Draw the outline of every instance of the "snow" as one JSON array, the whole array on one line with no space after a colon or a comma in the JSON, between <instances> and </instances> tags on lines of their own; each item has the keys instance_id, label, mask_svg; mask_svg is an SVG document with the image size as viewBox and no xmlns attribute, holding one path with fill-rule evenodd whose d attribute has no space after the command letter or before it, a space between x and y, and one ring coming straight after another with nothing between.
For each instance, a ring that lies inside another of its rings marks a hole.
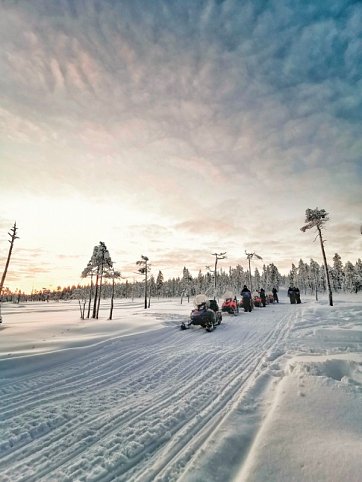
<instances>
[{"instance_id":1,"label":"snow","mask_svg":"<svg viewBox=\"0 0 362 482\"><path fill-rule=\"evenodd\" d=\"M80 320L78 302L3 304L2 311L4 321L0 328L0 464L1 482L64 481L187 482L360 481L362 469L362 294L334 295L334 307L329 306L327 296L315 301L311 296L302 296L302 305L289 305L285 291L280 290L280 303L233 316L224 313L222 324L210 334L198 326L185 331L179 329L181 322L188 318L193 303L182 300L152 300L151 308L144 311L143 300L118 300L115 305L113 321L107 320L109 308L104 300L99 320Z\"/></svg>"}]
</instances>

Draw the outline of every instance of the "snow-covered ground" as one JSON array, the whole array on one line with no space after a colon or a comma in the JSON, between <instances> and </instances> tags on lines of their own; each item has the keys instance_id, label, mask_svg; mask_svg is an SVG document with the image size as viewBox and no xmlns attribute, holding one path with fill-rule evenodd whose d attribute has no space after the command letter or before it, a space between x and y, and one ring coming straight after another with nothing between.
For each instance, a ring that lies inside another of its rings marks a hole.
<instances>
[{"instance_id":1,"label":"snow-covered ground","mask_svg":"<svg viewBox=\"0 0 362 482\"><path fill-rule=\"evenodd\" d=\"M176 300L153 300L151 308L144 311L142 300L117 301L112 322L108 320L108 306L101 310L99 320L80 320L77 302L3 304L3 323L0 328L0 479L5 482L32 481L217 482L360 481L362 472L362 294L334 296L335 305L330 307L326 296L317 302L311 297L302 296L302 305L290 305L285 294L280 292L280 303L235 316L224 315L222 324L211 334L198 327L183 331L179 329L181 321L187 319L193 304Z\"/></svg>"}]
</instances>

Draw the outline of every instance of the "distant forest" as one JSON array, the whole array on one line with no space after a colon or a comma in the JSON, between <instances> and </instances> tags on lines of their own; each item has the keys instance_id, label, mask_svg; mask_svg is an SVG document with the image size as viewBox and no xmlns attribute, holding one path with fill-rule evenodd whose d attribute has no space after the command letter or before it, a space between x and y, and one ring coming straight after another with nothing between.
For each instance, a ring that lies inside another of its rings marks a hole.
<instances>
[{"instance_id":1,"label":"distant forest","mask_svg":"<svg viewBox=\"0 0 362 482\"><path fill-rule=\"evenodd\" d=\"M327 290L324 266L313 260L306 264L301 258L298 265L293 264L288 275L281 275L277 267L272 263L268 265L263 265L262 269L255 268L251 274L240 265L227 270L219 269L216 273L211 269L205 273L199 272L197 276L192 276L185 266L180 277L165 280L162 272L158 271L156 276L149 270L147 282L147 296L151 298L182 297L190 297L202 293L222 298L225 292L231 292L237 296L245 283L250 289L250 280L252 290L256 291L263 287L269 293L273 287L288 286L297 286L302 293L323 293ZM94 282L86 277L95 273L86 271L84 276L87 283L63 287L59 286L54 291L47 288L27 293L18 290L12 291L8 288L3 288L2 300L15 302L26 301L47 301L54 300L87 299L95 289ZM361 258L354 264L349 261L343 264L340 256L336 253L333 258L333 265L329 267L329 271L333 292L357 292L362 289L362 263ZM110 298L112 294L116 298L141 298L145 296L145 280L131 282L127 280L123 283L120 276L111 277L108 272L108 276L104 275L100 294L102 299ZM140 274L145 273L140 270Z\"/></svg>"}]
</instances>

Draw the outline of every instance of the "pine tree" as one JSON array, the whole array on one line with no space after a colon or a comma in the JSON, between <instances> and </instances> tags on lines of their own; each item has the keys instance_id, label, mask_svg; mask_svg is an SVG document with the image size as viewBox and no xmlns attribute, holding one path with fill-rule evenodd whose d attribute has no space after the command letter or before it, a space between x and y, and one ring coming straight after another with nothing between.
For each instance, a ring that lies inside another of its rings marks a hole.
<instances>
[{"instance_id":1,"label":"pine tree","mask_svg":"<svg viewBox=\"0 0 362 482\"><path fill-rule=\"evenodd\" d=\"M302 259L299 260L298 269L298 282L297 284L301 292L303 290L306 295L306 293L307 288L308 284L307 273L307 266L303 261Z\"/></svg>"},{"instance_id":2,"label":"pine tree","mask_svg":"<svg viewBox=\"0 0 362 482\"><path fill-rule=\"evenodd\" d=\"M362 290L362 262L359 258L355 265L356 281L356 293L360 290Z\"/></svg>"},{"instance_id":3,"label":"pine tree","mask_svg":"<svg viewBox=\"0 0 362 482\"><path fill-rule=\"evenodd\" d=\"M103 275L105 274L105 272L113 267L113 263L110 256L105 243L101 241L99 245L94 247L92 256L86 267L83 271L81 275L82 277L91 276L91 285L93 275L96 275L95 289L93 305L93 309L92 318L98 319L99 313L101 295ZM91 299L91 294L90 293L89 304ZM92 285L90 289L92 290Z\"/></svg>"},{"instance_id":4,"label":"pine tree","mask_svg":"<svg viewBox=\"0 0 362 482\"><path fill-rule=\"evenodd\" d=\"M289 286L293 286L297 285L298 282L298 278L297 269L293 262L292 265L292 267L290 272L289 273L288 277L289 281Z\"/></svg>"},{"instance_id":5,"label":"pine tree","mask_svg":"<svg viewBox=\"0 0 362 482\"><path fill-rule=\"evenodd\" d=\"M151 302L147 303L148 289L148 274L150 269L150 265L148 264L149 258L146 256L141 255L141 260L140 260L135 263L141 267L137 271L145 276L144 287L144 308L146 309L150 307L150 303Z\"/></svg>"},{"instance_id":6,"label":"pine tree","mask_svg":"<svg viewBox=\"0 0 362 482\"><path fill-rule=\"evenodd\" d=\"M269 282L270 284L269 289L271 289L274 287L277 289L279 289L280 282L281 278L281 276L276 266L272 263L268 266L270 266L270 278Z\"/></svg>"},{"instance_id":7,"label":"pine tree","mask_svg":"<svg viewBox=\"0 0 362 482\"><path fill-rule=\"evenodd\" d=\"M255 290L259 290L261 286L261 278L260 273L257 267L256 266L254 273L254 277L255 283L254 281L255 289Z\"/></svg>"},{"instance_id":8,"label":"pine tree","mask_svg":"<svg viewBox=\"0 0 362 482\"><path fill-rule=\"evenodd\" d=\"M189 272L189 271L185 266L183 269L183 274L181 280L181 287L180 285L181 291L181 305L182 303L183 298L186 294L189 303L189 299L191 290L192 277Z\"/></svg>"},{"instance_id":9,"label":"pine tree","mask_svg":"<svg viewBox=\"0 0 362 482\"><path fill-rule=\"evenodd\" d=\"M164 279L163 275L161 271L159 271L157 276L156 283L156 289L158 297L160 296L161 291L164 284Z\"/></svg>"},{"instance_id":10,"label":"pine tree","mask_svg":"<svg viewBox=\"0 0 362 482\"><path fill-rule=\"evenodd\" d=\"M345 286L347 291L352 292L356 291L357 282L357 278L355 269L353 265L349 260L345 265L344 267L345 279Z\"/></svg>"},{"instance_id":11,"label":"pine tree","mask_svg":"<svg viewBox=\"0 0 362 482\"><path fill-rule=\"evenodd\" d=\"M341 259L341 258L336 252L333 258L333 268L331 271L331 275L333 287L335 291L339 291L341 290L343 286L344 276L343 265Z\"/></svg>"},{"instance_id":12,"label":"pine tree","mask_svg":"<svg viewBox=\"0 0 362 482\"><path fill-rule=\"evenodd\" d=\"M324 263L324 265L327 282L329 293L329 302L330 306L333 306L333 300L328 267L326 257L324 246L325 241L322 236L322 230L325 224L329 220L328 213L323 209L319 210L318 208L314 209L307 209L305 221L307 224L302 227L300 231L304 232L307 230L316 227L320 242Z\"/></svg>"}]
</instances>

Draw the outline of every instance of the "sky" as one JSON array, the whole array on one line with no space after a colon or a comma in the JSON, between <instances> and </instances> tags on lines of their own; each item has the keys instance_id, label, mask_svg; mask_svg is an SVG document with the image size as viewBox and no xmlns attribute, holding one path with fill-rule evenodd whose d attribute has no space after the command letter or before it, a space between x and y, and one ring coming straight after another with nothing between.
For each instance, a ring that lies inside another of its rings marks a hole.
<instances>
[{"instance_id":1,"label":"sky","mask_svg":"<svg viewBox=\"0 0 362 482\"><path fill-rule=\"evenodd\" d=\"M150 259L154 276L161 270L165 278L181 276L184 265L194 275L215 261L212 253L227 252L220 267L247 265L245 251L258 253L263 259L254 266L273 263L285 274L301 259L322 262L320 250L312 232L301 233L307 208L323 208L331 215L326 230L326 249L329 260L337 251L344 261L356 262L361 255L362 189L362 3L351 1L310 1L162 0L146 1L46 0L0 1L0 261L4 266L8 249L8 231L16 220L19 232L5 286L26 290L77 284L96 244L105 242L117 269L130 280L137 279L136 262L144 254Z\"/></svg>"}]
</instances>

